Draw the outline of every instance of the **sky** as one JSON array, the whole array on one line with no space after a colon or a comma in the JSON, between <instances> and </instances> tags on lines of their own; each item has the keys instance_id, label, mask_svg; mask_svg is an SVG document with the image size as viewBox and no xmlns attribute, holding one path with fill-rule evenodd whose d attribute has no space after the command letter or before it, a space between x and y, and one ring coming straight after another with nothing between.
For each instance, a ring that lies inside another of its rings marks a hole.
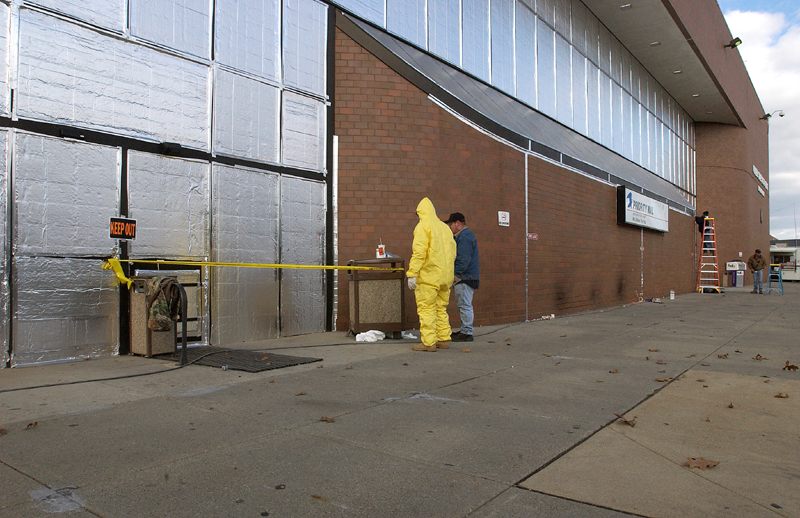
<instances>
[{"instance_id":1,"label":"sky","mask_svg":"<svg viewBox=\"0 0 800 518\"><path fill-rule=\"evenodd\" d=\"M769 160L770 234L779 239L800 239L800 165L800 54L795 43L800 40L800 0L717 0L733 36L741 38L743 42L738 48L765 112L772 113L781 110L786 116L780 117L776 113L769 121Z\"/></svg>"}]
</instances>

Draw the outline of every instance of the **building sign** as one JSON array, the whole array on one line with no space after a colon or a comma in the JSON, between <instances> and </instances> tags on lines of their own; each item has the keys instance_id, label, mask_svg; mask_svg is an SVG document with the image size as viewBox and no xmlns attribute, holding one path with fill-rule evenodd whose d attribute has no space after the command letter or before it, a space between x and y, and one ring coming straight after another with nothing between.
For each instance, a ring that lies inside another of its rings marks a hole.
<instances>
[{"instance_id":1,"label":"building sign","mask_svg":"<svg viewBox=\"0 0 800 518\"><path fill-rule=\"evenodd\" d=\"M664 232L668 232L668 221L669 209L668 205L633 191L623 186L617 187L617 216L618 224L627 224L647 228Z\"/></svg>"},{"instance_id":2,"label":"building sign","mask_svg":"<svg viewBox=\"0 0 800 518\"><path fill-rule=\"evenodd\" d=\"M110 218L110 238L115 239L134 240L136 233L136 220L124 218Z\"/></svg>"},{"instance_id":3,"label":"building sign","mask_svg":"<svg viewBox=\"0 0 800 518\"><path fill-rule=\"evenodd\" d=\"M498 214L498 222L499 226L503 226L508 227L510 224L510 216L509 212L499 211Z\"/></svg>"},{"instance_id":4,"label":"building sign","mask_svg":"<svg viewBox=\"0 0 800 518\"><path fill-rule=\"evenodd\" d=\"M765 190L769 190L769 187L767 181L756 167L757 166L753 165L753 173L754 175L763 186Z\"/></svg>"}]
</instances>

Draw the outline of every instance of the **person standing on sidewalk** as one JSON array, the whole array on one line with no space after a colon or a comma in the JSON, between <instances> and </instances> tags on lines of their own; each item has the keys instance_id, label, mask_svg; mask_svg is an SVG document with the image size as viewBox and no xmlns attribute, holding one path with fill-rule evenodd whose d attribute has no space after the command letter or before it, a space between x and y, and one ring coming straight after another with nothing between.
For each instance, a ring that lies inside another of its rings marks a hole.
<instances>
[{"instance_id":1,"label":"person standing on sidewalk","mask_svg":"<svg viewBox=\"0 0 800 518\"><path fill-rule=\"evenodd\" d=\"M454 236L457 247L457 254L454 266L454 277L453 286L456 299L456 305L460 313L461 327L458 333L452 335L452 341L459 342L473 342L473 330L474 312L472 304L474 291L479 288L479 255L476 237L466 225L464 214L457 212L451 214L445 223L449 226Z\"/></svg>"},{"instance_id":2,"label":"person standing on sidewalk","mask_svg":"<svg viewBox=\"0 0 800 518\"><path fill-rule=\"evenodd\" d=\"M763 294L763 271L767 265L765 259L762 257L760 249L756 249L754 254L748 260L747 264L752 273L753 279L753 289L752 293L756 293Z\"/></svg>"},{"instance_id":3,"label":"person standing on sidewalk","mask_svg":"<svg viewBox=\"0 0 800 518\"><path fill-rule=\"evenodd\" d=\"M449 349L447 342L451 341L451 329L447 312L452 281L454 275L453 270L456 253L456 244L451 232L439 218L431 201L426 197L419 202L416 210L419 220L413 232L412 256L409 262L409 268L406 274L409 288L414 291L420 323L420 334L422 343L413 345L411 350L420 351L435 352L437 348Z\"/></svg>"}]
</instances>

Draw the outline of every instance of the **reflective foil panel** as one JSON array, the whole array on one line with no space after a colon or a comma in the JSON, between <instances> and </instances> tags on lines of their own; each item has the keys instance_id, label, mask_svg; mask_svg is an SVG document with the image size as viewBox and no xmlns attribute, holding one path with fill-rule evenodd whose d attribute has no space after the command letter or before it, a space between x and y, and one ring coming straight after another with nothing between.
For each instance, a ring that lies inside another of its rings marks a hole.
<instances>
[{"instance_id":1,"label":"reflective foil panel","mask_svg":"<svg viewBox=\"0 0 800 518\"><path fill-rule=\"evenodd\" d=\"M325 252L325 184L284 176L281 180L281 264L323 265ZM281 335L288 336L325 331L325 278L323 270L296 269L283 269L281 273Z\"/></svg>"},{"instance_id":2,"label":"reflective foil panel","mask_svg":"<svg viewBox=\"0 0 800 518\"><path fill-rule=\"evenodd\" d=\"M514 96L515 92L514 69L514 14L515 0L492 0L491 5L491 44L492 84L496 87Z\"/></svg>"},{"instance_id":3,"label":"reflective foil panel","mask_svg":"<svg viewBox=\"0 0 800 518\"><path fill-rule=\"evenodd\" d=\"M139 38L206 59L210 59L210 2L206 0L129 0L130 23L131 35Z\"/></svg>"},{"instance_id":4,"label":"reflective foil panel","mask_svg":"<svg viewBox=\"0 0 800 518\"><path fill-rule=\"evenodd\" d=\"M430 52L458 66L461 62L460 31L461 24L460 17L460 0L428 0L428 48Z\"/></svg>"},{"instance_id":5,"label":"reflective foil panel","mask_svg":"<svg viewBox=\"0 0 800 518\"><path fill-rule=\"evenodd\" d=\"M42 13L20 9L20 41L17 113L19 117L80 126L144 139L179 143L183 146L205 150L209 150L209 67L111 37Z\"/></svg>"},{"instance_id":6,"label":"reflective foil panel","mask_svg":"<svg viewBox=\"0 0 800 518\"><path fill-rule=\"evenodd\" d=\"M275 264L279 262L280 176L264 171L215 164L213 168L212 237L212 261L223 262ZM273 268L252 268L218 267L212 269L211 343L220 346L232 346L236 344L278 337L279 301L278 271Z\"/></svg>"},{"instance_id":7,"label":"reflective foil panel","mask_svg":"<svg viewBox=\"0 0 800 518\"><path fill-rule=\"evenodd\" d=\"M214 45L215 49L215 61L233 68L276 81L280 81L280 12L281 4L279 0L216 0L214 21L215 31Z\"/></svg>"},{"instance_id":8,"label":"reflective foil panel","mask_svg":"<svg viewBox=\"0 0 800 518\"><path fill-rule=\"evenodd\" d=\"M426 0L387 0L387 30L398 35L421 48L426 48Z\"/></svg>"},{"instance_id":9,"label":"reflective foil panel","mask_svg":"<svg viewBox=\"0 0 800 518\"><path fill-rule=\"evenodd\" d=\"M462 32L462 64L463 68L485 82L490 82L490 51L489 0L462 0L462 17L463 21Z\"/></svg>"},{"instance_id":10,"label":"reflective foil panel","mask_svg":"<svg viewBox=\"0 0 800 518\"><path fill-rule=\"evenodd\" d=\"M537 108L536 67L536 17L532 11L526 7L523 2L518 1L516 7L515 35L516 41L516 89L518 99L532 107Z\"/></svg>"},{"instance_id":11,"label":"reflective foil panel","mask_svg":"<svg viewBox=\"0 0 800 518\"><path fill-rule=\"evenodd\" d=\"M284 91L282 113L283 125L282 132L283 164L316 171L324 170L325 130L325 105L320 101L288 91Z\"/></svg>"},{"instance_id":12,"label":"reflective foil panel","mask_svg":"<svg viewBox=\"0 0 800 518\"><path fill-rule=\"evenodd\" d=\"M208 256L209 198L209 163L131 151L128 156L129 216L137 221L137 238L129 243L130 258L185 259L206 260Z\"/></svg>"},{"instance_id":13,"label":"reflective foil panel","mask_svg":"<svg viewBox=\"0 0 800 518\"><path fill-rule=\"evenodd\" d=\"M9 49L9 20L10 12L9 8L6 4L0 3L0 115L8 116L10 113L10 93L8 81L9 71L8 63Z\"/></svg>"},{"instance_id":14,"label":"reflective foil panel","mask_svg":"<svg viewBox=\"0 0 800 518\"><path fill-rule=\"evenodd\" d=\"M356 15L381 27L385 27L384 10L385 4L385 0L334 0L333 3Z\"/></svg>"},{"instance_id":15,"label":"reflective foil panel","mask_svg":"<svg viewBox=\"0 0 800 518\"><path fill-rule=\"evenodd\" d=\"M125 27L125 12L126 4L125 0L25 0L26 4L40 5L93 25L123 33Z\"/></svg>"},{"instance_id":16,"label":"reflective foil panel","mask_svg":"<svg viewBox=\"0 0 800 518\"><path fill-rule=\"evenodd\" d=\"M8 259L7 252L8 236L6 232L7 224L7 203L9 174L7 158L9 137L9 132L5 130L0 130L0 245L2 249L0 253L0 369L5 368L9 358L9 310Z\"/></svg>"},{"instance_id":17,"label":"reflective foil panel","mask_svg":"<svg viewBox=\"0 0 800 518\"><path fill-rule=\"evenodd\" d=\"M84 359L117 354L119 346L118 325L119 303L118 281L112 271L102 269L102 261L92 259L15 257L13 261L13 338L14 350L11 360L11 367L39 363Z\"/></svg>"},{"instance_id":18,"label":"reflective foil panel","mask_svg":"<svg viewBox=\"0 0 800 518\"><path fill-rule=\"evenodd\" d=\"M214 148L215 152L267 162L275 163L279 162L280 90L275 86L222 69L217 69L214 96Z\"/></svg>"},{"instance_id":19,"label":"reflective foil panel","mask_svg":"<svg viewBox=\"0 0 800 518\"><path fill-rule=\"evenodd\" d=\"M325 76L327 25L327 6L315 0L284 0L283 43L284 75L284 83L320 95L325 95Z\"/></svg>"},{"instance_id":20,"label":"reflective foil panel","mask_svg":"<svg viewBox=\"0 0 800 518\"><path fill-rule=\"evenodd\" d=\"M14 163L14 250L16 255L111 256L118 242L109 238L109 218L119 216L119 172L120 152L118 148L18 132L15 136Z\"/></svg>"}]
</instances>

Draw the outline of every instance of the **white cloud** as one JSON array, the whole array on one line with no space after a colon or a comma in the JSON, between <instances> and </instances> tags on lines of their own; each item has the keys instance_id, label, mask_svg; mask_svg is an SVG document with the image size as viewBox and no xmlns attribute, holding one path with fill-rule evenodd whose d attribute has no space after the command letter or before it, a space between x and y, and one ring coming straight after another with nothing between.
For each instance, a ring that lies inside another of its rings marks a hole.
<instances>
[{"instance_id":1,"label":"white cloud","mask_svg":"<svg viewBox=\"0 0 800 518\"><path fill-rule=\"evenodd\" d=\"M800 210L800 87L800 53L796 49L796 43L800 37L800 21L796 16L790 21L781 13L731 11L724 16L733 35L741 37L743 44L737 48L741 54L762 105L767 112L783 110L785 117L774 116L769 122L770 148L770 223L772 235L781 238L795 238L795 232L793 211Z\"/></svg>"}]
</instances>

